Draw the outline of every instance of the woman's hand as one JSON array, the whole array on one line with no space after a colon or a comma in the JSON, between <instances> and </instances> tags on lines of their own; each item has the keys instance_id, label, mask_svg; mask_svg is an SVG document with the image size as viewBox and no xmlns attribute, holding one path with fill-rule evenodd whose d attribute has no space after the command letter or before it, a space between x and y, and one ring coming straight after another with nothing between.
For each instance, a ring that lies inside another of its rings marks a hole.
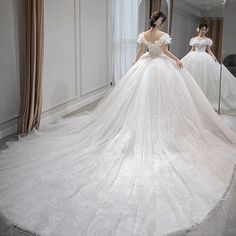
<instances>
[{"instance_id":1,"label":"woman's hand","mask_svg":"<svg viewBox=\"0 0 236 236\"><path fill-rule=\"evenodd\" d=\"M207 51L213 58L215 62L218 62L217 58L215 56L212 52L209 46L207 49Z\"/></svg>"},{"instance_id":2,"label":"woman's hand","mask_svg":"<svg viewBox=\"0 0 236 236\"><path fill-rule=\"evenodd\" d=\"M168 46L166 43L164 46L163 44L163 51L165 55L166 55L170 58L176 61L177 67L181 69L182 67L183 69L183 65L181 61L182 60L180 60L173 54L169 51Z\"/></svg>"},{"instance_id":3,"label":"woman's hand","mask_svg":"<svg viewBox=\"0 0 236 236\"><path fill-rule=\"evenodd\" d=\"M141 43L138 54L137 55L136 59L134 63L131 65L134 65L144 53L145 49L145 44L143 43Z\"/></svg>"},{"instance_id":4,"label":"woman's hand","mask_svg":"<svg viewBox=\"0 0 236 236\"><path fill-rule=\"evenodd\" d=\"M183 69L183 65L181 61L182 60L176 60L177 67L181 69L182 67Z\"/></svg>"}]
</instances>

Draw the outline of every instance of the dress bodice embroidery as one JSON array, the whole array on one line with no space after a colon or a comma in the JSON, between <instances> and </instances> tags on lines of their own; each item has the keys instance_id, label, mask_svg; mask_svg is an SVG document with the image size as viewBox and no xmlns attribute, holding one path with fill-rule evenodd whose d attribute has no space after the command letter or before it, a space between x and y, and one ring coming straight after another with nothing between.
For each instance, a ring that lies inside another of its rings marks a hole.
<instances>
[{"instance_id":1,"label":"dress bodice embroidery","mask_svg":"<svg viewBox=\"0 0 236 236\"><path fill-rule=\"evenodd\" d=\"M195 51L198 52L206 52L207 47L211 47L213 43L213 41L209 38L205 37L207 38L202 38L202 39L198 37L193 37L195 38L191 38L190 43L191 46L195 46Z\"/></svg>"},{"instance_id":2,"label":"dress bodice embroidery","mask_svg":"<svg viewBox=\"0 0 236 236\"><path fill-rule=\"evenodd\" d=\"M139 43L143 43L147 46L149 51L149 55L152 57L157 57L163 53L163 49L162 48L163 44L169 44L171 43L171 39L169 35L166 33L165 33L161 36L159 40L157 40L154 42L150 42L146 40L144 36L144 32L140 33L142 34L139 34L137 42Z\"/></svg>"}]
</instances>

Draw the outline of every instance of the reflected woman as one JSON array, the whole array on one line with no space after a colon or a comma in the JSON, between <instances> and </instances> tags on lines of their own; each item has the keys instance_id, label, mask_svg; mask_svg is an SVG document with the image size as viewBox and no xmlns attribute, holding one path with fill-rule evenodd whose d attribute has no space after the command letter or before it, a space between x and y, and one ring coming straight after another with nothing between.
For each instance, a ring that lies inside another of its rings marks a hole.
<instances>
[{"instance_id":1,"label":"reflected woman","mask_svg":"<svg viewBox=\"0 0 236 236\"><path fill-rule=\"evenodd\" d=\"M182 61L185 67L192 75L200 87L215 109L217 109L218 105L219 92L220 70L221 66L212 52L211 49L213 42L210 38L206 37L206 33L208 32L209 28L207 24L201 23L197 29L198 35L190 40L190 44L192 47L191 51L182 59ZM227 69L223 64L222 67L222 77L221 100L221 108L225 110L229 110L236 109L236 93L234 92L236 89L236 79Z\"/></svg>"}]
</instances>

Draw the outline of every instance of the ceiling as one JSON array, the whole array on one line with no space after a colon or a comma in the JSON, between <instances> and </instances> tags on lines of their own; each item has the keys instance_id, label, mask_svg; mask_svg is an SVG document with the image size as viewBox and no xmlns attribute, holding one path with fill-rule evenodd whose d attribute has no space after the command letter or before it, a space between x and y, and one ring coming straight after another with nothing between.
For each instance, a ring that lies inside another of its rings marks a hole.
<instances>
[{"instance_id":1,"label":"ceiling","mask_svg":"<svg viewBox=\"0 0 236 236\"><path fill-rule=\"evenodd\" d=\"M187 2L196 7L200 10L205 12L206 11L215 11L223 9L224 5L226 1L227 0L184 0Z\"/></svg>"}]
</instances>

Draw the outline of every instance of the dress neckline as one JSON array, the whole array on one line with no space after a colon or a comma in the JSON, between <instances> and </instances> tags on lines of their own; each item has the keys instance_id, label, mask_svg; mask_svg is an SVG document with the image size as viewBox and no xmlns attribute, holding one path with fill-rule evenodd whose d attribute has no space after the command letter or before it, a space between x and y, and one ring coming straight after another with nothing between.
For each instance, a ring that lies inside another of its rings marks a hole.
<instances>
[{"instance_id":1,"label":"dress neckline","mask_svg":"<svg viewBox=\"0 0 236 236\"><path fill-rule=\"evenodd\" d=\"M200 41L208 39L208 37L201 38L197 36L197 37L194 38Z\"/></svg>"},{"instance_id":2,"label":"dress neckline","mask_svg":"<svg viewBox=\"0 0 236 236\"><path fill-rule=\"evenodd\" d=\"M159 42L166 33L164 32L162 36L159 36L161 37L157 40L153 42L151 42L147 40L146 39L144 35L144 32L142 32L143 36L143 38L147 43L155 45L153 44L155 44Z\"/></svg>"}]
</instances>

